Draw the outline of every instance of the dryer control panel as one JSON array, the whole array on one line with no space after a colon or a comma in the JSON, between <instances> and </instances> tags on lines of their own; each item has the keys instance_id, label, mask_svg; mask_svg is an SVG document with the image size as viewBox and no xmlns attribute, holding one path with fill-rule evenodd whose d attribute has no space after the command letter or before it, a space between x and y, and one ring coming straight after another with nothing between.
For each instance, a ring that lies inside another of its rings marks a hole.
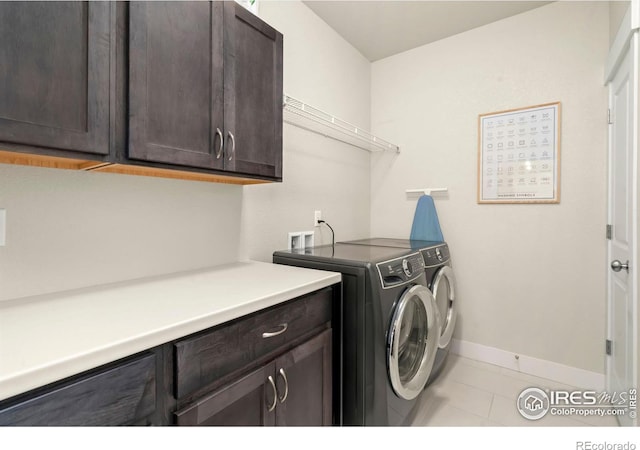
<instances>
[{"instance_id":1,"label":"dryer control panel","mask_svg":"<svg viewBox=\"0 0 640 450\"><path fill-rule=\"evenodd\" d=\"M406 283L420 276L424 271L425 266L423 256L419 253L414 253L407 256L383 262L377 264L377 268L379 273L383 288L387 288L396 286L400 284Z\"/></svg>"},{"instance_id":2,"label":"dryer control panel","mask_svg":"<svg viewBox=\"0 0 640 450\"><path fill-rule=\"evenodd\" d=\"M424 259L424 263L427 268L437 266L441 266L449 261L450 257L449 249L447 244L443 244L438 246L425 249L422 250L422 255Z\"/></svg>"}]
</instances>

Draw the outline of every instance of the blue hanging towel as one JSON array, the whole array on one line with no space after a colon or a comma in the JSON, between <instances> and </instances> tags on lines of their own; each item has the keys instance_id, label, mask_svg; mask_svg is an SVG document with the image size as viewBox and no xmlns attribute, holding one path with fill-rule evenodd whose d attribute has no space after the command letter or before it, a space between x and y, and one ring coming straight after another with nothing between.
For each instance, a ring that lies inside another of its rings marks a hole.
<instances>
[{"instance_id":1,"label":"blue hanging towel","mask_svg":"<svg viewBox=\"0 0 640 450\"><path fill-rule=\"evenodd\" d=\"M418 200L412 226L410 237L411 240L440 241L444 241L438 218L433 199L430 195L422 195Z\"/></svg>"}]
</instances>

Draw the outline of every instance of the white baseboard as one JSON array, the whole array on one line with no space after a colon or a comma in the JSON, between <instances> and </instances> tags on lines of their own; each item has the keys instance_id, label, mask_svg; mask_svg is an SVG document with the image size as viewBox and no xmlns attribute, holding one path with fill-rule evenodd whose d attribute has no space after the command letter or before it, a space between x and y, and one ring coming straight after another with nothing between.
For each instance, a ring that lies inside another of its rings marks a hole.
<instances>
[{"instance_id":1,"label":"white baseboard","mask_svg":"<svg viewBox=\"0 0 640 450\"><path fill-rule=\"evenodd\" d=\"M515 359L515 353L500 349L462 340L452 339L451 352L467 358L477 360L520 372L551 380L576 387L601 391L605 390L605 375L598 373L520 354Z\"/></svg>"}]
</instances>

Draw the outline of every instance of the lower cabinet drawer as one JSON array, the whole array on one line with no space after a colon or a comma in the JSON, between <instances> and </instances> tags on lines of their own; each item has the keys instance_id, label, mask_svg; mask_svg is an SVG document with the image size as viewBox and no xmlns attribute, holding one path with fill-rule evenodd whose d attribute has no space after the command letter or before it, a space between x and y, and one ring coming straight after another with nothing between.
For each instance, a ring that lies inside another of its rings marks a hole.
<instances>
[{"instance_id":1,"label":"lower cabinet drawer","mask_svg":"<svg viewBox=\"0 0 640 450\"><path fill-rule=\"evenodd\" d=\"M32 426L71 426L80 425L95 426L128 425L153 413L156 405L156 357L152 354L146 354L116 366L64 383L48 390L44 389L32 396L28 394L21 396L24 400L10 403L6 406L0 406L0 425Z\"/></svg>"},{"instance_id":2,"label":"lower cabinet drawer","mask_svg":"<svg viewBox=\"0 0 640 450\"><path fill-rule=\"evenodd\" d=\"M284 349L287 345L331 320L332 302L332 288L325 288L292 301L220 326L208 332L175 343L176 371L176 398L181 399L234 371L250 365L260 358L280 348Z\"/></svg>"}]
</instances>

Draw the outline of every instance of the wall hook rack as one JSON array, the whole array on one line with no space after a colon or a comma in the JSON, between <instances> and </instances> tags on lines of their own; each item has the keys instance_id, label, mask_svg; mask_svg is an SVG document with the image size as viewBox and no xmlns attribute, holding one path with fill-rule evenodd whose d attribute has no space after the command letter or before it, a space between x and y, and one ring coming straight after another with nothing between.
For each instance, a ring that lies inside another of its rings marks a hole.
<instances>
[{"instance_id":1,"label":"wall hook rack","mask_svg":"<svg viewBox=\"0 0 640 450\"><path fill-rule=\"evenodd\" d=\"M426 195L430 195L433 193L444 193L448 192L448 188L422 188L418 189L408 189L405 191L407 194L411 194L418 193Z\"/></svg>"}]
</instances>

